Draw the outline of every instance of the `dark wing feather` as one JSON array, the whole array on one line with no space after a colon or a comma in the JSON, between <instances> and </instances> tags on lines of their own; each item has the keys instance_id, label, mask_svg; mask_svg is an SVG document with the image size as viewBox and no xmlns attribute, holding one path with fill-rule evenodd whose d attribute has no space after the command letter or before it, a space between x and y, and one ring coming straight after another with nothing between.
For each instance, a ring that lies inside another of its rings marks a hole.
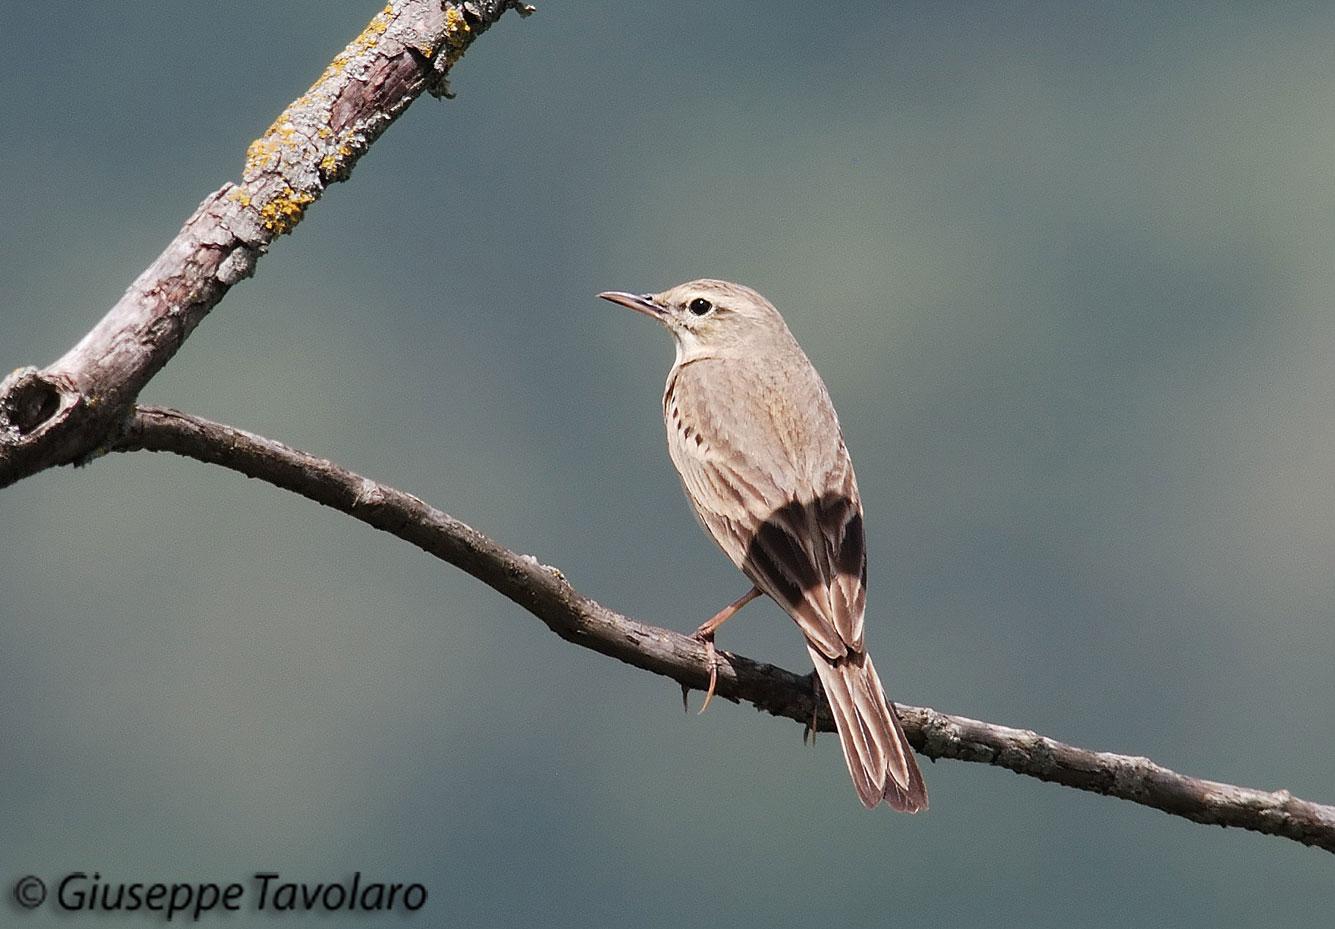
<instances>
[{"instance_id":1,"label":"dark wing feather","mask_svg":"<svg viewBox=\"0 0 1335 929\"><path fill-rule=\"evenodd\" d=\"M838 493L829 493L806 502L794 500L775 511L755 529L741 568L752 581L787 609L811 640L831 660L862 649L866 567L861 511L856 498Z\"/></svg>"}]
</instances>

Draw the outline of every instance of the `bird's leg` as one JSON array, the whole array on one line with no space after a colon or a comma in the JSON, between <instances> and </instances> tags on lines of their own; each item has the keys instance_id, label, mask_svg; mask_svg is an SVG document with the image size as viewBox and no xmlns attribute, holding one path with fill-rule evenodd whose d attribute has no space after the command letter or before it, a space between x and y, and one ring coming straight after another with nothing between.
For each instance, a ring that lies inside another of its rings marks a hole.
<instances>
[{"instance_id":1,"label":"bird's leg","mask_svg":"<svg viewBox=\"0 0 1335 929\"><path fill-rule=\"evenodd\" d=\"M816 741L818 717L823 691L818 673L814 670L807 676L812 680L813 708L811 719L803 731L803 742L806 744L809 733L812 746L814 746Z\"/></svg>"},{"instance_id":2,"label":"bird's leg","mask_svg":"<svg viewBox=\"0 0 1335 929\"><path fill-rule=\"evenodd\" d=\"M714 636L717 629L745 605L761 595L762 591L757 587L753 587L748 592L717 613L694 632L693 637L699 639L704 645L707 653L706 662L709 670L710 680L705 700L699 713L703 713L714 696L717 681L718 657L714 642Z\"/></svg>"}]
</instances>

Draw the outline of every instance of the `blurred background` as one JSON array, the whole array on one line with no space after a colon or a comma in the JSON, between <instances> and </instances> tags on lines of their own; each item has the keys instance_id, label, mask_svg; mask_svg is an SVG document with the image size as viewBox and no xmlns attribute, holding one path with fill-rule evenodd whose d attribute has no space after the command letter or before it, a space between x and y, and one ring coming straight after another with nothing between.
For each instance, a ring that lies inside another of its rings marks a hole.
<instances>
[{"instance_id":1,"label":"blurred background","mask_svg":"<svg viewBox=\"0 0 1335 929\"><path fill-rule=\"evenodd\" d=\"M871 588L868 641L893 699L1025 728L1088 748L1144 755L1184 773L1335 803L1335 312L1335 9L1321 4L795 4L545 2L531 19L508 15L454 69L455 101L420 100L219 306L142 397L274 437L420 496L508 546L559 567L580 591L641 620L689 631L746 586L694 523L666 454L658 405L671 339L646 319L593 298L601 289L658 290L701 275L741 280L773 299L829 384L858 470L868 518ZM172 456L137 453L44 473L0 492L0 878L6 897L19 877L96 870L108 882L238 880L265 869L294 881L420 881L430 893L417 924L491 926L852 924L1205 927L1300 924L1329 909L1333 860L1287 840L1212 828L971 763L925 764L933 808L913 818L860 807L832 737L804 749L799 727L726 702L687 715L674 684L569 645L478 581L345 517L236 474ZM163 3L82 7L9 3L0 18L4 161L0 176L0 369L52 362L93 325L211 191L240 175L245 148L367 23L377 3ZM725 627L720 647L806 672L801 638L777 607L764 602ZM49 904L23 925L55 923Z\"/></svg>"}]
</instances>

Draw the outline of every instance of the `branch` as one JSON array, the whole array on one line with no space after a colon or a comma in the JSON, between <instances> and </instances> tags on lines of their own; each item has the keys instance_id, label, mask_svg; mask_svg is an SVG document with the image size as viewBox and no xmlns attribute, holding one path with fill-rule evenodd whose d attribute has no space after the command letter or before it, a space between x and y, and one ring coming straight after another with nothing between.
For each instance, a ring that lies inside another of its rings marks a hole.
<instances>
[{"instance_id":1,"label":"branch","mask_svg":"<svg viewBox=\"0 0 1335 929\"><path fill-rule=\"evenodd\" d=\"M228 183L205 199L167 248L98 324L61 359L43 369L21 366L0 383L0 488L43 469L92 456L129 410L143 387L173 356L193 330L234 284L251 275L259 258L276 238L292 229L329 184L345 179L370 146L422 91L448 96L447 73L473 41L508 9L530 12L520 0L399 0L390 4L333 60L316 83L289 106L248 150L241 183Z\"/></svg>"},{"instance_id":2,"label":"branch","mask_svg":"<svg viewBox=\"0 0 1335 929\"><path fill-rule=\"evenodd\" d=\"M708 686L704 648L692 637L623 617L575 591L558 570L506 549L475 530L417 498L261 436L166 409L141 406L128 421L111 451L167 451L228 468L283 488L340 511L410 543L466 571L535 615L561 638L679 682L684 690ZM1081 749L1036 734L923 708L896 704L910 742L924 756L987 763L1045 781L1125 799L1200 823L1236 827L1283 837L1335 853L1335 808L1294 798L1286 791L1267 792L1184 776L1143 758ZM814 714L811 678L723 651L716 693L735 702L746 701L766 712L807 724ZM827 706L821 705L816 727L829 732L834 727Z\"/></svg>"}]
</instances>

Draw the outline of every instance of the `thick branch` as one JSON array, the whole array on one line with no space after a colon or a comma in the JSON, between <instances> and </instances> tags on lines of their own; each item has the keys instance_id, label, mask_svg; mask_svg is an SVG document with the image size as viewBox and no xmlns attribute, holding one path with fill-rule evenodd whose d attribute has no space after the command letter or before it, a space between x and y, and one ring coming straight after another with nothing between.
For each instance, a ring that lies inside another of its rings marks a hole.
<instances>
[{"instance_id":1,"label":"thick branch","mask_svg":"<svg viewBox=\"0 0 1335 929\"><path fill-rule=\"evenodd\" d=\"M368 146L424 91L445 95L448 71L473 41L509 8L529 11L519 0L400 0L389 5L331 63L319 80L280 115L263 137L249 146L241 184L227 184L206 199L163 253L130 287L113 309L71 350L47 368L21 367L0 382L0 488L53 465L71 462L91 455L126 414L145 384L164 366L199 323L234 284L251 274L257 261L275 238L291 230L328 184L345 179Z\"/></svg>"},{"instance_id":2,"label":"thick branch","mask_svg":"<svg viewBox=\"0 0 1335 929\"><path fill-rule=\"evenodd\" d=\"M622 616L577 593L556 569L506 549L461 522L411 496L284 445L244 431L162 408L139 408L112 449L167 451L226 467L305 496L398 537L466 571L531 612L564 639L675 680L684 688L703 689L707 684L704 649L696 639ZM1086 750L1020 730L897 703L910 743L927 757L987 763L1042 780L1129 800L1201 823L1244 828L1335 851L1335 808L1293 798L1287 791L1268 792L1187 777L1142 758ZM810 678L724 652L717 694L735 701L744 700L769 713L805 723L813 716ZM833 729L827 706L821 705L817 728Z\"/></svg>"}]
</instances>

